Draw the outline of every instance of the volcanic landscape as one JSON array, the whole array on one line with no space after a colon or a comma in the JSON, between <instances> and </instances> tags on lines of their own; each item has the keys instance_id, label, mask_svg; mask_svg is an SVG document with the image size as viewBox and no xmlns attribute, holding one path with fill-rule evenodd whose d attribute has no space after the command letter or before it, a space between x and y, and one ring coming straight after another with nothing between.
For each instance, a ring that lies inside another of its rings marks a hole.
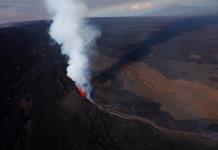
<instances>
[{"instance_id":1,"label":"volcanic landscape","mask_svg":"<svg viewBox=\"0 0 218 150\"><path fill-rule=\"evenodd\" d=\"M218 150L218 17L214 16L206 17L184 17L124 18L98 18L90 19L90 23L95 25L102 31L102 35L98 40L95 49L90 52L93 92L91 101L87 100L84 93L78 90L73 82L66 76L67 58L61 54L60 47L50 38L48 32L51 21L40 21L4 24L0 26L0 116L0 150L7 150L125 150Z\"/></svg>"}]
</instances>

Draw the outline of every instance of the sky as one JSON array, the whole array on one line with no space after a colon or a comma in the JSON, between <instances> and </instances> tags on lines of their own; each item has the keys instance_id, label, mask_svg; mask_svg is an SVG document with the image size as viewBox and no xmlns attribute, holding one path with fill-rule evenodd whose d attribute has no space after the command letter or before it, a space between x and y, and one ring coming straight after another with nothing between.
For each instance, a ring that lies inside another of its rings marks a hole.
<instances>
[{"instance_id":1,"label":"sky","mask_svg":"<svg viewBox=\"0 0 218 150\"><path fill-rule=\"evenodd\" d=\"M216 5L218 6L218 0L80 0L85 2L88 7L89 12L88 12L87 16L92 17L97 17L120 16L132 16L149 13L163 8L172 5L183 5L199 7L208 7ZM45 8L43 0L0 0L0 23L13 22L19 21L34 20L45 19L49 17Z\"/></svg>"}]
</instances>

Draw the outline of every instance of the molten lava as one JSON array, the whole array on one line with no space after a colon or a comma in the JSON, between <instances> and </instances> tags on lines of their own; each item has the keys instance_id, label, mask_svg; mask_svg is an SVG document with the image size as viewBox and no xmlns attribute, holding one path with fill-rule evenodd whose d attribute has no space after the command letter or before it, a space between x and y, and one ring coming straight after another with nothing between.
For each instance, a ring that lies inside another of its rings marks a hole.
<instances>
[{"instance_id":1,"label":"molten lava","mask_svg":"<svg viewBox=\"0 0 218 150\"><path fill-rule=\"evenodd\" d=\"M82 97L86 97L87 96L86 91L79 86L77 86L77 89L76 87L78 94Z\"/></svg>"}]
</instances>

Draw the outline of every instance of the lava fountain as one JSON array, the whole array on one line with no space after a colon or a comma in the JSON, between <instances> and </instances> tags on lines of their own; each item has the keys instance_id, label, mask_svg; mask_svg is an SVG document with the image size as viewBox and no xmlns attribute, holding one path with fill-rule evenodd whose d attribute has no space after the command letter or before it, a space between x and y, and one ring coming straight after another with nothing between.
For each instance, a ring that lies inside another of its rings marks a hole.
<instances>
[{"instance_id":1,"label":"lava fountain","mask_svg":"<svg viewBox=\"0 0 218 150\"><path fill-rule=\"evenodd\" d=\"M82 87L78 86L76 86L76 90L81 97L86 97L87 99L87 93Z\"/></svg>"}]
</instances>

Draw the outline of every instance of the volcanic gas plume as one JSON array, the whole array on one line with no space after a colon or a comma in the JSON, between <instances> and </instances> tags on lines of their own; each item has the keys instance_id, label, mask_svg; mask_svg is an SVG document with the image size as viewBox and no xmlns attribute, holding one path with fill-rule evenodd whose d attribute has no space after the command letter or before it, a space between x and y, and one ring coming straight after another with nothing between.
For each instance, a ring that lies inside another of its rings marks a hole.
<instances>
[{"instance_id":1,"label":"volcanic gas plume","mask_svg":"<svg viewBox=\"0 0 218 150\"><path fill-rule=\"evenodd\" d=\"M82 95L90 96L91 89L90 80L90 73L89 66L88 53L95 43L96 38L100 35L100 32L94 27L88 24L88 21L85 17L87 11L87 7L79 0L45 0L48 11L51 14L53 22L50 28L50 35L57 43L61 45L62 54L66 55L69 59L68 61L67 74L76 84L79 90Z\"/></svg>"}]
</instances>

